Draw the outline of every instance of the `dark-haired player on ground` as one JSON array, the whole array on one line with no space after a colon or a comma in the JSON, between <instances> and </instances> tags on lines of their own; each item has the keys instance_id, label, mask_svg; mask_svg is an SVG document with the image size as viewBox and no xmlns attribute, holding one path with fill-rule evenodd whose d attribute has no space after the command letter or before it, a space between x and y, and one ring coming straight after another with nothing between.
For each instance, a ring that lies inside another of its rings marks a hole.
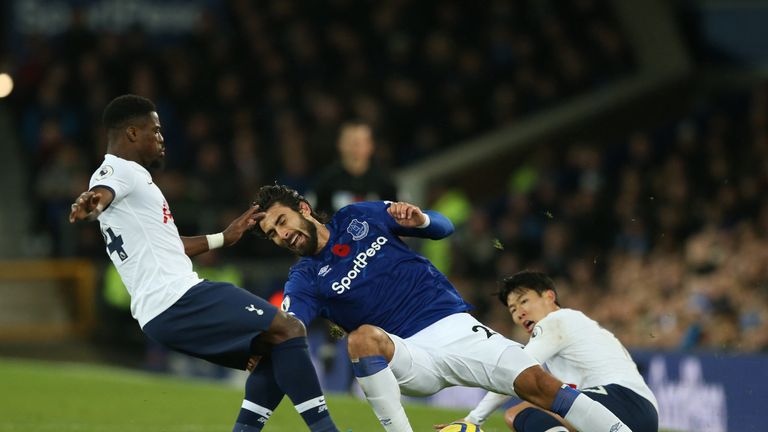
<instances>
[{"instance_id":1,"label":"dark-haired player on ground","mask_svg":"<svg viewBox=\"0 0 768 432\"><path fill-rule=\"evenodd\" d=\"M154 105L150 100L134 95L123 95L111 101L105 109L103 119L107 132L107 153L102 164L91 177L89 190L81 194L72 205L69 221L98 219L107 250L130 294L132 314L149 337L172 349L231 368L244 369L253 355L264 356L246 381L245 397L233 431L244 432L261 430L275 408L286 393L311 431L337 431L328 411L316 374L308 353L305 328L301 322L247 291L230 284L201 280L193 270L189 257L217 248L234 244L258 222L259 215L255 206L234 220L223 232L205 236L179 237L170 208L148 169L162 161L165 151L160 122Z\"/></svg>"},{"instance_id":2,"label":"dark-haired player on ground","mask_svg":"<svg viewBox=\"0 0 768 432\"><path fill-rule=\"evenodd\" d=\"M413 395L429 395L449 386L474 386L505 394L515 394L539 406L549 408L560 414L582 430L593 432L631 432L629 428L604 407L551 376L516 343L494 332L467 313L471 306L464 301L446 277L427 260L407 247L399 236L412 236L439 239L452 234L453 226L447 218L435 211L423 211L409 203L384 201L355 203L339 210L327 224L322 224L305 199L295 191L283 185L260 187L255 202L264 213L258 225L267 238L303 257L291 268L285 288L283 309L307 324L320 315L349 332L348 349L357 379L380 422L386 431L408 432L412 430L400 401L401 392Z\"/></svg>"},{"instance_id":3,"label":"dark-haired player on ground","mask_svg":"<svg viewBox=\"0 0 768 432\"><path fill-rule=\"evenodd\" d=\"M547 367L553 375L575 386L588 396L606 407L636 432L658 432L658 405L655 397L638 371L637 366L621 343L613 334L579 311L560 307L554 283L545 273L531 271L522 271L504 279L498 297L512 316L514 323L524 328L531 336L524 350ZM518 432L566 432L575 429L561 418L527 403L523 402L506 410L505 419L511 430ZM489 393L467 417L467 421L482 423L496 409L508 400L509 396Z\"/></svg>"}]
</instances>

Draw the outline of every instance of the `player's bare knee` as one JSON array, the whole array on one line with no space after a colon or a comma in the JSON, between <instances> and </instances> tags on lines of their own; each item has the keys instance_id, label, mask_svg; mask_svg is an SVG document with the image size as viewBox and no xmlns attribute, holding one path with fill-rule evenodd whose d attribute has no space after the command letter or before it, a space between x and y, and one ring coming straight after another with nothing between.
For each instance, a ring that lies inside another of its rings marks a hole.
<instances>
[{"instance_id":1,"label":"player's bare knee","mask_svg":"<svg viewBox=\"0 0 768 432\"><path fill-rule=\"evenodd\" d=\"M504 419L505 423L508 427L510 430L515 431L514 426L514 421L516 414L517 416L517 411L514 411L514 407L509 409L504 413Z\"/></svg>"},{"instance_id":2,"label":"player's bare knee","mask_svg":"<svg viewBox=\"0 0 768 432\"><path fill-rule=\"evenodd\" d=\"M275 317L267 332L264 333L264 337L270 344L278 344L293 338L306 336L306 329L301 321L293 316L279 310Z\"/></svg>"},{"instance_id":3,"label":"player's bare knee","mask_svg":"<svg viewBox=\"0 0 768 432\"><path fill-rule=\"evenodd\" d=\"M393 344L386 333L379 328L371 325L363 325L351 332L348 337L348 352L351 359L375 355L384 355L389 360L392 356L387 354L390 350L388 345Z\"/></svg>"},{"instance_id":4,"label":"player's bare knee","mask_svg":"<svg viewBox=\"0 0 768 432\"><path fill-rule=\"evenodd\" d=\"M511 407L505 411L504 416L504 420L508 427L514 432L515 432L514 425L514 421L517 415L524 409L533 406L527 402L522 402L518 404Z\"/></svg>"}]
</instances>

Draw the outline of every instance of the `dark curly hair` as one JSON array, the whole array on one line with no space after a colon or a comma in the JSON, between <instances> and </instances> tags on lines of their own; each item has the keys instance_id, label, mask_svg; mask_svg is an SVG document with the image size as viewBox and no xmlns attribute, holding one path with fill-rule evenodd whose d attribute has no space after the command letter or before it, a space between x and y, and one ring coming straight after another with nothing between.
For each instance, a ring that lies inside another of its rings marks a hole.
<instances>
[{"instance_id":1,"label":"dark curly hair","mask_svg":"<svg viewBox=\"0 0 768 432\"><path fill-rule=\"evenodd\" d=\"M299 211L301 202L309 203L299 192L284 185L276 185L270 185L262 186L257 192L254 199L254 204L259 206L259 211L266 211L275 204L281 204L298 212ZM327 217L322 213L317 213L312 209L310 215L322 223L327 223ZM261 235L266 238L258 223L254 232Z\"/></svg>"},{"instance_id":2,"label":"dark curly hair","mask_svg":"<svg viewBox=\"0 0 768 432\"><path fill-rule=\"evenodd\" d=\"M502 285L501 289L497 294L497 298L505 307L508 306L507 300L510 293L521 293L527 290L531 290L536 292L540 295L549 290L555 292L555 305L560 306L557 292L553 281L545 273L536 271L524 270L505 278L501 281Z\"/></svg>"},{"instance_id":3,"label":"dark curly hair","mask_svg":"<svg viewBox=\"0 0 768 432\"><path fill-rule=\"evenodd\" d=\"M148 99L140 96L129 94L115 97L105 108L102 117L103 124L108 129L118 129L124 126L128 121L136 119L140 117L148 116L151 112L156 111L156 107L154 103Z\"/></svg>"}]
</instances>

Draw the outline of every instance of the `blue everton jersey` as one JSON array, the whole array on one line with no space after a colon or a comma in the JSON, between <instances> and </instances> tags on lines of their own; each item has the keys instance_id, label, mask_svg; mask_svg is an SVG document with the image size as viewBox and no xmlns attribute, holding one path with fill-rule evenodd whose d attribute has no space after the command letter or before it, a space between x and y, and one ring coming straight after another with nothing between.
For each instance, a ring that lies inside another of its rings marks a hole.
<instances>
[{"instance_id":1,"label":"blue everton jersey","mask_svg":"<svg viewBox=\"0 0 768 432\"><path fill-rule=\"evenodd\" d=\"M330 231L329 242L319 254L303 258L291 268L285 290L283 308L307 324L319 315L335 323L349 333L364 324L375 325L390 333L406 338L448 315L470 310L471 306L464 301L446 277L425 258L411 250L398 236L436 237L433 231L442 219L448 228L436 235L442 237L453 232L449 221L438 213L426 212L432 219L430 226L423 229L401 227L387 212L388 202L364 202L350 205L339 210L327 226Z\"/></svg>"}]
</instances>

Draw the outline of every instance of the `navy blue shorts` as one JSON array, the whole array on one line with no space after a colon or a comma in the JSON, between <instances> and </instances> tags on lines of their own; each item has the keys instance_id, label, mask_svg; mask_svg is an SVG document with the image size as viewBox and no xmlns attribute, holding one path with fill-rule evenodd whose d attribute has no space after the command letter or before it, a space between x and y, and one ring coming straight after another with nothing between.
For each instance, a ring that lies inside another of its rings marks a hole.
<instances>
[{"instance_id":1,"label":"navy blue shorts","mask_svg":"<svg viewBox=\"0 0 768 432\"><path fill-rule=\"evenodd\" d=\"M229 283L211 282L206 280L194 286L181 297L176 303L146 324L142 329L150 338L174 350L224 366L237 369L245 369L249 358L253 354L252 343L257 336L268 329L279 310L263 299L243 289Z\"/></svg>"},{"instance_id":2,"label":"navy blue shorts","mask_svg":"<svg viewBox=\"0 0 768 432\"><path fill-rule=\"evenodd\" d=\"M658 432L659 424L657 411L650 401L629 389L617 384L609 384L609 385L578 389L585 395L601 404L607 408L613 413L634 432Z\"/></svg>"}]
</instances>

